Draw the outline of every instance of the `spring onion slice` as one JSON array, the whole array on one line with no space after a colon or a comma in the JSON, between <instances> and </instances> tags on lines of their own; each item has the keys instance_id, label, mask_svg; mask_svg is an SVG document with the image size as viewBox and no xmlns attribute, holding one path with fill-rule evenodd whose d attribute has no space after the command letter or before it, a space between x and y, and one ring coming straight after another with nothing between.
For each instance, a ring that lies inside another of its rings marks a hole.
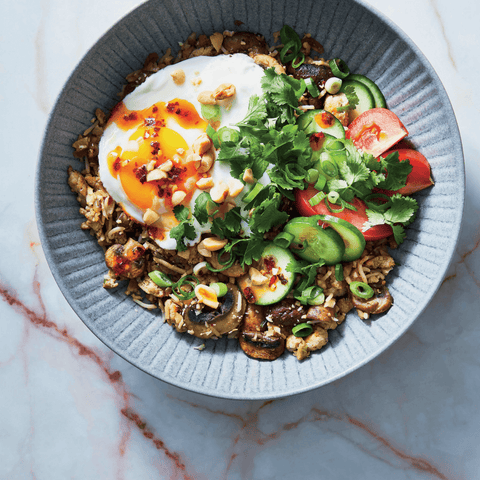
<instances>
[{"instance_id":1,"label":"spring onion slice","mask_svg":"<svg viewBox=\"0 0 480 480\"><path fill-rule=\"evenodd\" d=\"M156 270L154 271L148 273L148 274L150 278L157 286L162 287L169 287L173 285L174 283L166 274L160 271Z\"/></svg>"},{"instance_id":2,"label":"spring onion slice","mask_svg":"<svg viewBox=\"0 0 480 480\"><path fill-rule=\"evenodd\" d=\"M299 52L296 57L292 62L291 64L294 69L295 67L295 69L299 67L303 64L305 60L305 56L303 52Z\"/></svg>"},{"instance_id":3,"label":"spring onion slice","mask_svg":"<svg viewBox=\"0 0 480 480\"><path fill-rule=\"evenodd\" d=\"M310 324L304 323L302 323L292 328L292 334L296 336L297 337L305 337L309 335L313 332L313 328Z\"/></svg>"},{"instance_id":4,"label":"spring onion slice","mask_svg":"<svg viewBox=\"0 0 480 480\"><path fill-rule=\"evenodd\" d=\"M326 184L326 177L322 175L319 175L318 179L314 186L316 189L322 191Z\"/></svg>"},{"instance_id":5,"label":"spring onion slice","mask_svg":"<svg viewBox=\"0 0 480 480\"><path fill-rule=\"evenodd\" d=\"M226 127L222 127L218 132L218 138L220 142L220 143L225 142L238 142L240 138L239 132L236 130Z\"/></svg>"},{"instance_id":6,"label":"spring onion slice","mask_svg":"<svg viewBox=\"0 0 480 480\"><path fill-rule=\"evenodd\" d=\"M291 234L287 232L283 232L281 233L280 233L274 238L273 243L277 246L284 249L288 248L293 241L295 237Z\"/></svg>"},{"instance_id":7,"label":"spring onion slice","mask_svg":"<svg viewBox=\"0 0 480 480\"><path fill-rule=\"evenodd\" d=\"M316 98L320 95L320 91L315 83L310 76L309 78L305 79L305 81L307 89L312 97L315 98Z\"/></svg>"},{"instance_id":8,"label":"spring onion slice","mask_svg":"<svg viewBox=\"0 0 480 480\"><path fill-rule=\"evenodd\" d=\"M334 76L335 76L342 79L346 78L350 73L350 71L348 67L345 62L341 59L340 58L336 58L329 61L329 65L332 72Z\"/></svg>"},{"instance_id":9,"label":"spring onion slice","mask_svg":"<svg viewBox=\"0 0 480 480\"><path fill-rule=\"evenodd\" d=\"M326 196L326 195L324 192L320 191L311 198L309 200L309 204L313 207L319 204Z\"/></svg>"},{"instance_id":10,"label":"spring onion slice","mask_svg":"<svg viewBox=\"0 0 480 480\"><path fill-rule=\"evenodd\" d=\"M340 197L339 193L336 191L332 191L328 193L327 198L330 203L336 204Z\"/></svg>"},{"instance_id":11,"label":"spring onion slice","mask_svg":"<svg viewBox=\"0 0 480 480\"><path fill-rule=\"evenodd\" d=\"M332 213L342 213L345 208L345 206L343 205L338 209L334 209L328 201L328 199L326 199L325 202L325 204L328 210Z\"/></svg>"},{"instance_id":12,"label":"spring onion slice","mask_svg":"<svg viewBox=\"0 0 480 480\"><path fill-rule=\"evenodd\" d=\"M201 107L201 113L202 117L206 119L206 120L219 119L221 115L221 111L219 106L217 105L206 105L202 104Z\"/></svg>"},{"instance_id":13,"label":"spring onion slice","mask_svg":"<svg viewBox=\"0 0 480 480\"><path fill-rule=\"evenodd\" d=\"M247 204L253 201L263 188L263 185L259 183L256 183L254 187L243 197L242 201L246 204Z\"/></svg>"},{"instance_id":14,"label":"spring onion slice","mask_svg":"<svg viewBox=\"0 0 480 480\"><path fill-rule=\"evenodd\" d=\"M310 184L315 184L317 181L319 177L319 173L318 170L312 168L307 171L306 181Z\"/></svg>"},{"instance_id":15,"label":"spring onion slice","mask_svg":"<svg viewBox=\"0 0 480 480\"><path fill-rule=\"evenodd\" d=\"M293 28L287 25L284 25L280 31L280 37L283 44L285 44L291 41L294 41L298 48L299 50L301 47L301 42L300 38Z\"/></svg>"},{"instance_id":16,"label":"spring onion slice","mask_svg":"<svg viewBox=\"0 0 480 480\"><path fill-rule=\"evenodd\" d=\"M207 268L212 272L221 272L231 267L235 261L236 257L234 253L230 251L231 252L228 252L230 256L229 257L226 261L222 261L221 258L223 254L227 252L223 249L218 252L217 259L218 262L222 267L218 269L213 268L211 265L207 264Z\"/></svg>"},{"instance_id":17,"label":"spring onion slice","mask_svg":"<svg viewBox=\"0 0 480 480\"><path fill-rule=\"evenodd\" d=\"M193 275L186 275L173 285L172 286L172 291L179 299L183 300L187 300L191 299L195 297L195 291L194 293L195 286L193 282L197 284L199 283L198 279ZM185 285L190 286L192 290L189 292L180 288Z\"/></svg>"},{"instance_id":18,"label":"spring onion slice","mask_svg":"<svg viewBox=\"0 0 480 480\"><path fill-rule=\"evenodd\" d=\"M210 286L215 292L217 296L217 297L221 297L225 296L228 291L228 288L226 284L221 282L217 282L215 283L211 283Z\"/></svg>"},{"instance_id":19,"label":"spring onion slice","mask_svg":"<svg viewBox=\"0 0 480 480\"><path fill-rule=\"evenodd\" d=\"M284 46L280 52L280 58L282 62L284 64L289 62L293 60L297 57L298 53L299 50L295 41L296 40L289 40Z\"/></svg>"},{"instance_id":20,"label":"spring onion slice","mask_svg":"<svg viewBox=\"0 0 480 480\"><path fill-rule=\"evenodd\" d=\"M356 296L360 298L367 299L371 298L374 294L374 292L372 288L367 284L363 282L355 281L356 282L351 282L349 286L352 293Z\"/></svg>"}]
</instances>

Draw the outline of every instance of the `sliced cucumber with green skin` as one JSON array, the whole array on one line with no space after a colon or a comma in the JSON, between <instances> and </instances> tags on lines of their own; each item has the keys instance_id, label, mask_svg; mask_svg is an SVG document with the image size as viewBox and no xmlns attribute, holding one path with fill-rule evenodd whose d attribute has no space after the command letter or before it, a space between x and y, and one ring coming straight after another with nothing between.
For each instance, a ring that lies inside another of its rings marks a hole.
<instances>
[{"instance_id":1,"label":"sliced cucumber with green skin","mask_svg":"<svg viewBox=\"0 0 480 480\"><path fill-rule=\"evenodd\" d=\"M360 230L349 222L345 220L329 215L317 215L318 219L323 223L326 224L337 232L343 240L345 247L345 251L342 258L342 262L349 262L358 259L362 255L365 248L366 242L364 237Z\"/></svg>"},{"instance_id":2,"label":"sliced cucumber with green skin","mask_svg":"<svg viewBox=\"0 0 480 480\"><path fill-rule=\"evenodd\" d=\"M375 107L375 102L373 96L370 91L369 88L362 83L355 80L346 79L342 82L342 86L339 93L345 93L345 89L349 86L353 87L354 90L359 100L356 108L352 110L348 110L349 120L351 122L364 112L371 109Z\"/></svg>"},{"instance_id":3,"label":"sliced cucumber with green skin","mask_svg":"<svg viewBox=\"0 0 480 480\"><path fill-rule=\"evenodd\" d=\"M314 133L322 132L330 135L338 139L345 139L345 129L339 120L329 112L322 110L309 110L298 117L297 122L297 126L304 131L306 135L310 135Z\"/></svg>"},{"instance_id":4,"label":"sliced cucumber with green skin","mask_svg":"<svg viewBox=\"0 0 480 480\"><path fill-rule=\"evenodd\" d=\"M310 217L298 217L293 219L286 224L283 231L294 235L294 241L290 248L300 257L311 262L315 263L323 259L327 265L331 265L341 262L346 248L343 239L333 228L323 228L318 224L319 216L314 216ZM296 244L299 249L294 249Z\"/></svg>"},{"instance_id":5,"label":"sliced cucumber with green skin","mask_svg":"<svg viewBox=\"0 0 480 480\"><path fill-rule=\"evenodd\" d=\"M290 250L279 247L271 242L264 250L259 261L258 269L267 271L265 274L269 280L263 285L253 285L250 277L247 275L238 279L238 284L248 301L251 294L255 297L255 304L260 305L270 305L279 302L289 293L293 286L296 277L295 273L287 271L288 264L296 265L298 262ZM276 274L275 290L270 289L270 279ZM279 272L273 273L272 268L276 268ZM245 292L246 287L251 291Z\"/></svg>"},{"instance_id":6,"label":"sliced cucumber with green skin","mask_svg":"<svg viewBox=\"0 0 480 480\"><path fill-rule=\"evenodd\" d=\"M358 82L363 83L370 91L374 99L375 103L375 108L387 108L387 106L385 98L379 87L371 80L367 77L359 74L350 74L347 78L347 80L354 80Z\"/></svg>"}]
</instances>

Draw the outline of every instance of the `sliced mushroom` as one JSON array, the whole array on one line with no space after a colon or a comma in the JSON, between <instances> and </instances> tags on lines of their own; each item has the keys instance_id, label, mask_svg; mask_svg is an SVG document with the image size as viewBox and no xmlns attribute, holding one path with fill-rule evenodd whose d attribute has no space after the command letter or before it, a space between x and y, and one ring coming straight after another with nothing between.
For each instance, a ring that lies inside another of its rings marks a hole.
<instances>
[{"instance_id":1,"label":"sliced mushroom","mask_svg":"<svg viewBox=\"0 0 480 480\"><path fill-rule=\"evenodd\" d=\"M252 304L248 304L245 314L241 333L239 339L240 348L249 356L256 359L274 360L283 354L285 347L285 339L278 333L273 334L269 331L265 331L263 325L265 318L263 307Z\"/></svg>"},{"instance_id":2,"label":"sliced mushroom","mask_svg":"<svg viewBox=\"0 0 480 480\"><path fill-rule=\"evenodd\" d=\"M265 307L265 314L275 325L292 326L302 321L307 313L307 308L294 299L287 298L275 304Z\"/></svg>"},{"instance_id":3,"label":"sliced mushroom","mask_svg":"<svg viewBox=\"0 0 480 480\"><path fill-rule=\"evenodd\" d=\"M187 307L184 313L183 317L189 333L200 338L220 337L221 335L233 332L237 329L241 322L245 311L246 303L240 291L236 286L229 284L227 295L218 298L219 302L219 307L214 310L204 306L202 310L197 310L197 306L202 304L193 304Z\"/></svg>"},{"instance_id":4,"label":"sliced mushroom","mask_svg":"<svg viewBox=\"0 0 480 480\"><path fill-rule=\"evenodd\" d=\"M329 307L321 306L313 306L309 308L306 319L314 323L318 323L322 328L327 329L335 329L339 323L334 320L335 313L333 308Z\"/></svg>"},{"instance_id":5,"label":"sliced mushroom","mask_svg":"<svg viewBox=\"0 0 480 480\"><path fill-rule=\"evenodd\" d=\"M366 313L373 314L377 314L382 313L386 311L391 307L393 303L393 299L387 287L382 287L379 292L375 293L375 295L369 299L363 299L351 294L351 299L353 303L354 307Z\"/></svg>"},{"instance_id":6,"label":"sliced mushroom","mask_svg":"<svg viewBox=\"0 0 480 480\"><path fill-rule=\"evenodd\" d=\"M323 88L325 83L327 79L334 76L329 66L304 63L296 69L290 66L288 69L288 73L292 74L295 78L300 79L312 78L312 79L319 88Z\"/></svg>"},{"instance_id":7,"label":"sliced mushroom","mask_svg":"<svg viewBox=\"0 0 480 480\"><path fill-rule=\"evenodd\" d=\"M252 33L248 32L237 32L230 36L225 36L223 41L223 45L228 53L237 53L241 52L252 51L256 53L268 53L268 49L267 45L265 41L260 35L256 35Z\"/></svg>"},{"instance_id":8,"label":"sliced mushroom","mask_svg":"<svg viewBox=\"0 0 480 480\"><path fill-rule=\"evenodd\" d=\"M117 244L112 245L105 253L105 257L106 265L119 277L127 278L131 279L139 277L143 274L145 266L145 258L144 260L145 248L140 243L130 238L125 245Z\"/></svg>"}]
</instances>

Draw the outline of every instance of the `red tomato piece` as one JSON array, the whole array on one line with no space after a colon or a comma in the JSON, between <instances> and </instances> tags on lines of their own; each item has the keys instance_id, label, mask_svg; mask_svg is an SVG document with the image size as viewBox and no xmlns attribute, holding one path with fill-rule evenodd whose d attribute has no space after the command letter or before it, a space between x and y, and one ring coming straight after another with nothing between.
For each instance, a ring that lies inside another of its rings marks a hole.
<instances>
[{"instance_id":1,"label":"red tomato piece","mask_svg":"<svg viewBox=\"0 0 480 480\"><path fill-rule=\"evenodd\" d=\"M362 230L364 225L368 220L365 203L361 200L355 197L351 204L358 210L356 211L345 209L341 213L330 212L325 204L325 200L312 207L308 201L319 191L310 186L305 190L296 190L295 193L297 210L302 216L325 215L331 215L340 218L349 222L360 230L363 234L366 240L376 240L388 237L393 233L392 228L388 225L377 225L365 231ZM335 206L334 208L340 208Z\"/></svg>"},{"instance_id":2,"label":"red tomato piece","mask_svg":"<svg viewBox=\"0 0 480 480\"><path fill-rule=\"evenodd\" d=\"M377 157L386 151L407 135L408 131L400 120L394 113L387 109L381 108L374 108L364 112L353 121L348 127L346 134L346 138L351 139L357 148L360 149Z\"/></svg>"},{"instance_id":3,"label":"red tomato piece","mask_svg":"<svg viewBox=\"0 0 480 480\"><path fill-rule=\"evenodd\" d=\"M394 152L398 152L400 161L408 159L413 168L411 172L407 177L406 186L396 191L385 190L381 189L374 189L374 193L383 193L391 197L394 193L399 193L403 195L409 195L429 187L434 184L433 180L431 177L431 171L429 162L421 153L411 149L399 148L401 149L392 149L382 154L381 157L384 158Z\"/></svg>"}]
</instances>

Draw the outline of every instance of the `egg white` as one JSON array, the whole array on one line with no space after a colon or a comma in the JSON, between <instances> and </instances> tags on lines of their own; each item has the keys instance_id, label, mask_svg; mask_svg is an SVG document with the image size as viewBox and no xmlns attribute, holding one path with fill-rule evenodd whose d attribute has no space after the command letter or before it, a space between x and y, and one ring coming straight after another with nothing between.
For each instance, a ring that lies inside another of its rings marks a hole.
<instances>
[{"instance_id":1,"label":"egg white","mask_svg":"<svg viewBox=\"0 0 480 480\"><path fill-rule=\"evenodd\" d=\"M228 108L221 108L222 113L220 126L231 126L244 118L248 109L249 98L255 94L262 95L261 80L264 70L245 54L235 54L212 57L195 57L167 67L149 77L145 82L124 98L123 102L128 110L144 110L159 102L168 102L176 98L185 100L193 104L200 115L201 105L197 99L198 94L205 90L214 91L221 83L232 83L236 89L236 95ZM136 128L127 131L120 128L112 121L105 130L99 145L99 172L103 185L116 202L121 203L124 211L137 221L143 223L144 210L132 203L123 190L120 180L111 175L107 161L108 154L118 146L125 150L134 151L135 147L129 140ZM166 126L182 136L190 148L194 141L204 131L200 129L185 129L172 119L168 119ZM229 164L216 161L209 173L215 183L221 180L227 182L231 177ZM164 249L176 249L176 241L170 238L168 232L163 240L156 241ZM185 82L177 86L172 77L172 73L181 68L185 74ZM202 226L194 222L198 237L188 244L194 244L199 241L201 233L210 231L210 224ZM184 205L193 211L195 200L203 191L197 189L189 203ZM242 206L241 200L245 190L235 200L236 206ZM269 182L268 175L259 180L265 185Z\"/></svg>"}]
</instances>

